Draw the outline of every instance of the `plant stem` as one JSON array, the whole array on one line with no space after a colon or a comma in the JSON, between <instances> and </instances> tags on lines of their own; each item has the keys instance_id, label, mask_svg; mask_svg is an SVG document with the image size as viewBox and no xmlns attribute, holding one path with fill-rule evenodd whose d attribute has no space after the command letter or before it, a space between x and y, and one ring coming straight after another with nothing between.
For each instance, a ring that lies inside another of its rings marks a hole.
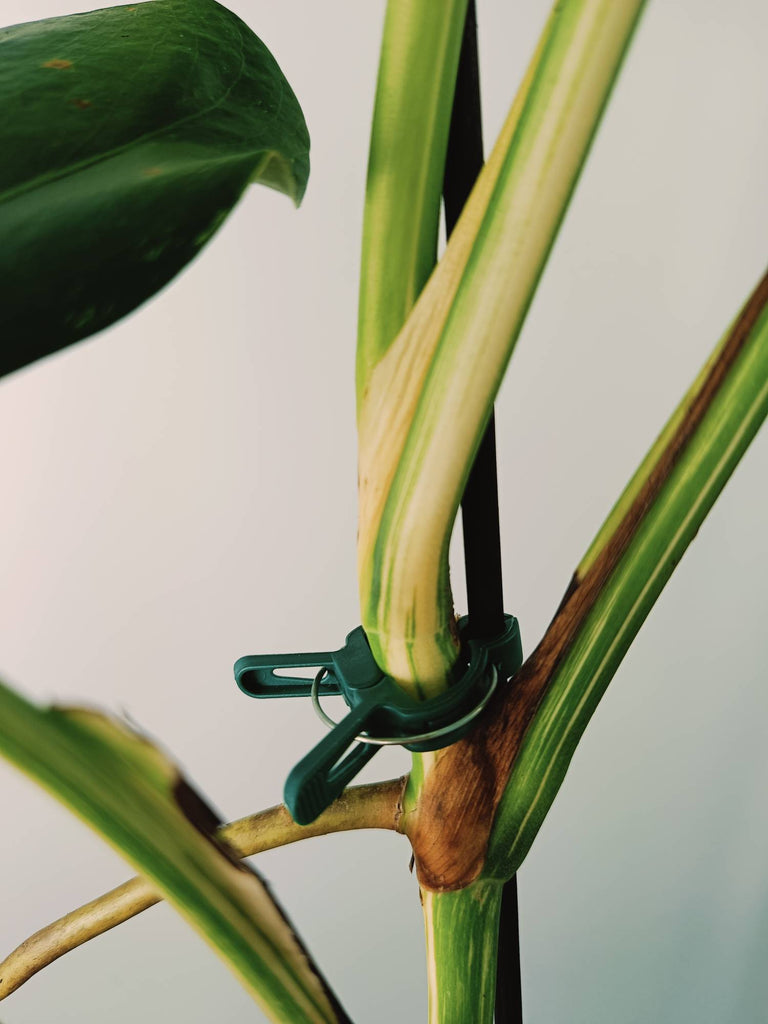
<instances>
[{"instance_id":1,"label":"plant stem","mask_svg":"<svg viewBox=\"0 0 768 1024\"><path fill-rule=\"evenodd\" d=\"M220 829L220 837L242 858L312 837L349 830L372 828L398 830L400 800L404 783L402 779L350 788L310 826L296 826L283 804L234 821ZM135 877L50 924L29 937L0 964L0 999L7 997L42 969L63 955L162 901L162 896L148 880L142 877Z\"/></svg>"},{"instance_id":2,"label":"plant stem","mask_svg":"<svg viewBox=\"0 0 768 1024\"><path fill-rule=\"evenodd\" d=\"M643 0L562 0L556 3L516 100L441 259L404 326L369 375L359 408L360 469L359 566L362 619L377 661L399 683L426 697L441 690L457 650L447 559L452 525L501 380L642 7Z\"/></svg>"},{"instance_id":3,"label":"plant stem","mask_svg":"<svg viewBox=\"0 0 768 1024\"><path fill-rule=\"evenodd\" d=\"M440 894L425 892L423 898L427 944L429 988L429 1024L492 1024L494 1017L494 984L496 972L498 926L503 887L498 881L480 880L460 891Z\"/></svg>"},{"instance_id":4,"label":"plant stem","mask_svg":"<svg viewBox=\"0 0 768 1024\"><path fill-rule=\"evenodd\" d=\"M357 396L360 437L360 522L362 535L371 517L366 510L372 492L381 486L364 464L367 456L374 462L376 476L386 470L386 461L369 450L364 442L365 422L379 414L370 401L372 380L413 307L435 264L445 158L467 0L444 0L440 3L425 3L421 0L388 0L371 139L364 222L357 357ZM445 688L448 669L457 656L457 646L452 636L444 637L438 664L424 676L425 685L410 667L392 666L386 636L380 637L378 599L381 583L371 562L364 542L359 543L359 571L361 619L377 663L401 685L424 698ZM400 402L397 385L381 396L384 403ZM445 593L451 592L446 577L441 586ZM397 638L398 648L408 647Z\"/></svg>"},{"instance_id":5,"label":"plant stem","mask_svg":"<svg viewBox=\"0 0 768 1024\"><path fill-rule=\"evenodd\" d=\"M500 708L499 727L507 723L505 746L512 742L517 748L511 760L496 764L500 779L508 781L500 797L487 854L487 868L498 877L515 870L525 856L563 780L578 741L625 654L663 588L768 413L768 276L766 272L642 463L580 565L549 629L518 677L528 696L516 709ZM536 709L522 743L509 721L526 722L527 705Z\"/></svg>"},{"instance_id":6,"label":"plant stem","mask_svg":"<svg viewBox=\"0 0 768 1024\"><path fill-rule=\"evenodd\" d=\"M458 58L467 0L443 0L439 3L425 3L421 0L389 0L386 12L370 146L364 220L357 357L357 387L359 403L370 374L400 330L435 264L443 171Z\"/></svg>"},{"instance_id":7,"label":"plant stem","mask_svg":"<svg viewBox=\"0 0 768 1024\"><path fill-rule=\"evenodd\" d=\"M468 737L447 749L422 782L418 808L405 818L422 886L443 890L462 888L479 876L509 879L523 861L562 782L579 739L635 635L738 462L768 414L768 276L766 272L643 461L574 576L546 634L515 677L515 685L499 695L493 711Z\"/></svg>"}]
</instances>

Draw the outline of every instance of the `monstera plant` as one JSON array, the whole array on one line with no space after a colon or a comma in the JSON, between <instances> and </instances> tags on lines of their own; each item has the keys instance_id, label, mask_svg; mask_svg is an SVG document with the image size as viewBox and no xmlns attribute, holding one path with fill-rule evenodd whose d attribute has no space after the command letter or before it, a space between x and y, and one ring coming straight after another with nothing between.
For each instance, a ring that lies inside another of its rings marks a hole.
<instances>
[{"instance_id":1,"label":"monstera plant","mask_svg":"<svg viewBox=\"0 0 768 1024\"><path fill-rule=\"evenodd\" d=\"M259 872L242 858L317 835L368 828L390 829L409 840L424 913L430 1022L521 1021L516 878L562 783L581 736L649 611L768 413L768 277L744 283L743 302L655 440L581 559L548 628L520 667L497 654L515 623L503 610L493 405L541 276L644 6L642 0L557 0L488 160L483 159L474 1L389 0L386 10L365 199L357 356L359 634L366 667L420 725L387 737L389 705L347 732L321 774L301 776L303 803L288 786L288 803L225 825L167 752L122 718L92 708L34 704L8 683L0 686L0 753L74 811L128 860L139 876L38 931L0 964L0 1000L12 994L49 962L164 899L174 906L223 958L269 1017L286 1022L347 1021L343 992L336 992ZM297 98L267 47L239 17L213 0L154 0L0 29L0 281L0 364L7 375L103 330L144 304L201 252L252 183L270 186L300 205L309 177L309 134ZM407 776L345 788L379 739L415 749ZM469 616L457 621L449 572L449 543L462 506ZM347 669L309 654L303 664L320 667L314 691ZM269 258L269 238L260 238L249 261ZM448 242L437 259L442 205Z\"/></svg>"}]
</instances>

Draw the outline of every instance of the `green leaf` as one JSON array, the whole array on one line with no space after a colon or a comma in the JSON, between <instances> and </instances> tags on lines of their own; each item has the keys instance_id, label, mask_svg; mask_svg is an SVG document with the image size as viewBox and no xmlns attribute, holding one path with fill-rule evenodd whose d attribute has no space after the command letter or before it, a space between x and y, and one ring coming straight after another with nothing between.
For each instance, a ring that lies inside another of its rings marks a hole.
<instances>
[{"instance_id":1,"label":"green leaf","mask_svg":"<svg viewBox=\"0 0 768 1024\"><path fill-rule=\"evenodd\" d=\"M522 862L564 778L579 739L637 632L768 413L768 277L766 273L694 382L616 504L576 572L567 593L543 639L518 676L494 729L506 732L503 761L496 755L500 778L508 780L500 800L488 849L486 873L508 878ZM520 746L520 728L529 726Z\"/></svg>"},{"instance_id":2,"label":"green leaf","mask_svg":"<svg viewBox=\"0 0 768 1024\"><path fill-rule=\"evenodd\" d=\"M146 739L103 715L82 709L38 708L0 683L0 753L52 793L101 834L143 874L148 877L213 946L273 1019L291 1024L347 1021L346 1017L263 882L213 835L219 822L166 756Z\"/></svg>"},{"instance_id":3,"label":"green leaf","mask_svg":"<svg viewBox=\"0 0 768 1024\"><path fill-rule=\"evenodd\" d=\"M766 273L656 440L583 559L545 635L495 705L494 714L465 739L447 749L421 785L419 812L411 816L408 827L422 886L455 890L481 876L504 881L513 875L523 861L563 781L579 739L629 647L653 605L768 413L768 277Z\"/></svg>"},{"instance_id":4,"label":"green leaf","mask_svg":"<svg viewBox=\"0 0 768 1024\"><path fill-rule=\"evenodd\" d=\"M222 223L250 180L266 184L301 202L309 171L309 138L299 104L268 49L239 18L212 0L157 0L0 29L0 278L4 285L0 309L0 373L6 373L103 329L149 298L191 260Z\"/></svg>"}]
</instances>

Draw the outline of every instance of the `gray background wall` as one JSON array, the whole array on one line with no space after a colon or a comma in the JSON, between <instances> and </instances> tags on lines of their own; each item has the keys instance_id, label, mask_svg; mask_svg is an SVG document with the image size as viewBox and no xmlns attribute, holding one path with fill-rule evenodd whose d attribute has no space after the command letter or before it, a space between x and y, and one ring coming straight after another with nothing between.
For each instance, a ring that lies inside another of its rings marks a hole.
<instances>
[{"instance_id":1,"label":"gray background wall","mask_svg":"<svg viewBox=\"0 0 768 1024\"><path fill-rule=\"evenodd\" d=\"M335 646L356 621L353 369L357 270L366 152L384 2L232 0L231 5L271 46L304 106L313 139L313 173L304 208L255 188L199 260L153 303L107 333L0 383L0 673L38 699L76 700L127 712L162 740L228 818L278 802L285 773L320 734L309 707L250 704L233 686L230 663L242 653ZM767 602L768 433L759 436L647 622L582 742L570 774L520 876L525 1017L532 1024L765 1022L768 1002L768 810ZM524 330L497 408L507 606L520 617L528 652L540 636L578 560L619 490L763 269L768 218L768 70L764 57L768 7L760 0L651 1ZM316 840L262 857L259 862L355 1019L367 1023L425 1019L421 919L405 841L391 835L359 834ZM159 907L58 962L0 1007L4 1023L260 1020L249 999L205 945L167 907ZM43 924L124 879L127 868L97 837L9 767L1 765L0 954ZM479 0L486 134L493 140L547 13L543 0ZM3 24L88 8L84 0L1 0ZM367 777L384 777L406 769L402 751L377 756ZM464 603L458 548L453 581L459 610Z\"/></svg>"}]
</instances>

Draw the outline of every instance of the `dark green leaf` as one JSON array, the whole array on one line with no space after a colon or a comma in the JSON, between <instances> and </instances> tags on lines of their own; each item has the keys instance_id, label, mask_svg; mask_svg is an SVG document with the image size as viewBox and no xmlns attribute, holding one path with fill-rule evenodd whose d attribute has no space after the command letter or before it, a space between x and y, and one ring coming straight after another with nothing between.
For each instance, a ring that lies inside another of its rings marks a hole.
<instances>
[{"instance_id":1,"label":"dark green leaf","mask_svg":"<svg viewBox=\"0 0 768 1024\"><path fill-rule=\"evenodd\" d=\"M0 373L6 373L106 327L151 296L191 260L224 220L250 180L262 182L300 201L309 175L309 138L299 104L269 51L241 20L213 0L156 0L0 29L0 303Z\"/></svg>"}]
</instances>

